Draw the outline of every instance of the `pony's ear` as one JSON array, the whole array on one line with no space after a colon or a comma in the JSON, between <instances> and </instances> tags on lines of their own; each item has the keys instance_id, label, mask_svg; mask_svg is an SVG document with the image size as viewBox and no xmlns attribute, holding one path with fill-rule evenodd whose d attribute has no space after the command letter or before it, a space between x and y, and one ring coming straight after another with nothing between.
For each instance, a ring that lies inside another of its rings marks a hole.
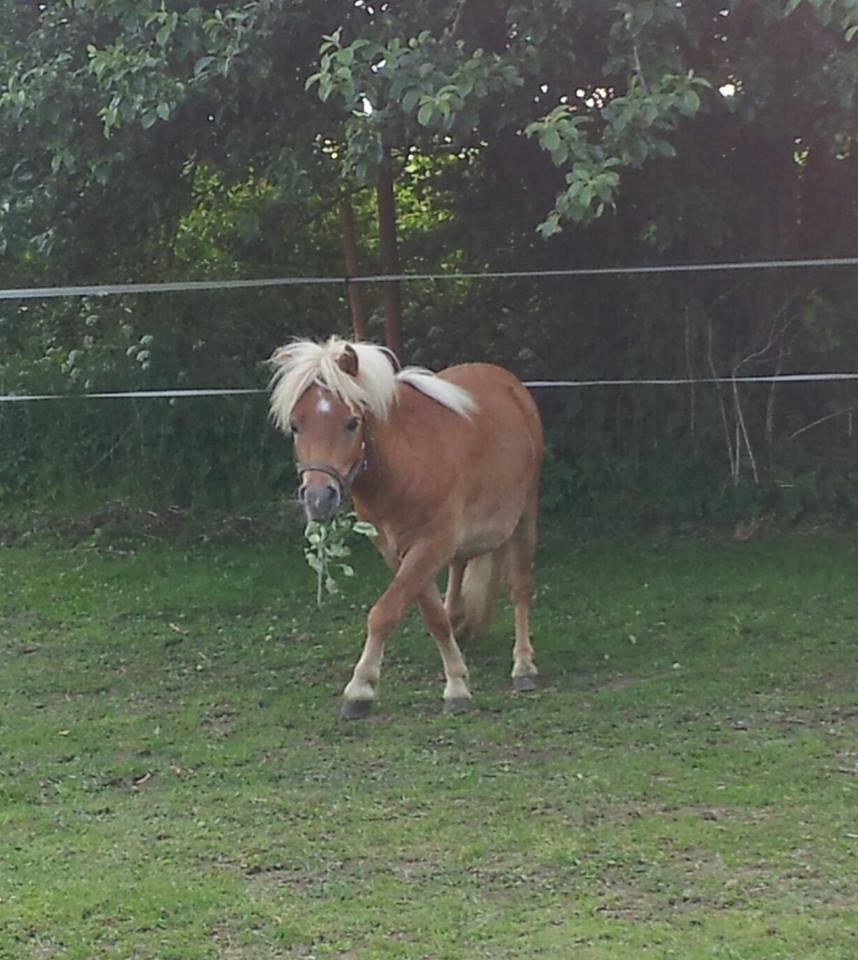
<instances>
[{"instance_id":1,"label":"pony's ear","mask_svg":"<svg viewBox=\"0 0 858 960\"><path fill-rule=\"evenodd\" d=\"M337 364L343 372L354 377L357 375L359 363L357 353L350 344L345 344L342 353L338 359Z\"/></svg>"},{"instance_id":2,"label":"pony's ear","mask_svg":"<svg viewBox=\"0 0 858 960\"><path fill-rule=\"evenodd\" d=\"M382 347L382 349L392 366L396 375L400 372L402 368L401 364L395 353L389 347Z\"/></svg>"}]
</instances>

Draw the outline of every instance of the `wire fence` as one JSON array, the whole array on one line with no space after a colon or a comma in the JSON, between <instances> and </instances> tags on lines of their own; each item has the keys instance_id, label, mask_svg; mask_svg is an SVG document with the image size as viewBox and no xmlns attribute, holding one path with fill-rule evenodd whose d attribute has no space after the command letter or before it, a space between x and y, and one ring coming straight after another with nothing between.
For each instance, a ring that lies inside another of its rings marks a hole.
<instances>
[{"instance_id":1,"label":"wire fence","mask_svg":"<svg viewBox=\"0 0 858 960\"><path fill-rule=\"evenodd\" d=\"M524 385L530 389L579 388L606 386L666 386L751 383L796 383L858 380L858 373L842 372L830 372L751 376L692 378L613 379L546 381L539 380L523 381ZM247 396L267 393L263 388L227 388L195 389L175 389L102 392L75 394L14 394L0 395L0 402L13 403L40 401L73 400L191 398L224 396Z\"/></svg>"},{"instance_id":2,"label":"wire fence","mask_svg":"<svg viewBox=\"0 0 858 960\"><path fill-rule=\"evenodd\" d=\"M535 270L385 274L346 276L312 276L225 280L183 281L78 285L0 289L0 301L88 296L99 297L127 294L148 294L251 289L286 286L433 281L451 281L493 279L522 279L638 275L783 269L801 269L858 266L858 257L827 258L628 266Z\"/></svg>"},{"instance_id":3,"label":"wire fence","mask_svg":"<svg viewBox=\"0 0 858 960\"><path fill-rule=\"evenodd\" d=\"M95 297L126 295L253 289L288 286L433 281L449 281L507 279L530 279L667 274L854 267L858 266L858 257L739 261L707 263L650 265L534 270L467 272L385 274L353 276L301 276L248 279L78 285L0 289L0 301L14 301L88 296ZM526 381L525 385L532 389L576 388L607 386L666 386L753 383L793 383L858 380L858 372L795 373L775 375L695 378L663 378ZM262 389L204 388L101 392L74 394L0 394L0 403L15 403L66 400L141 399L171 399L262 394Z\"/></svg>"}]
</instances>

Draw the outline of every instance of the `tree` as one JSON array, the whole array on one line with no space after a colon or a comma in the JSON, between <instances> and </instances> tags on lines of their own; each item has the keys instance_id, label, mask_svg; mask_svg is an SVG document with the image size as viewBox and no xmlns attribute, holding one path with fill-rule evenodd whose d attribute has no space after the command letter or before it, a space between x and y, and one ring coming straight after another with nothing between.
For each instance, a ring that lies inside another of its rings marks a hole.
<instances>
[{"instance_id":1,"label":"tree","mask_svg":"<svg viewBox=\"0 0 858 960\"><path fill-rule=\"evenodd\" d=\"M403 3L178 3L72 0L39 6L0 0L0 120L10 134L0 144L0 249L9 282L29 283L169 277L342 273L343 239L354 232L346 274L360 261L374 272L509 269L853 253L858 198L856 0L636 0L447 0ZM403 352L430 365L471 357L495 359L538 378L817 369L856 362L849 325L858 291L850 273L778 273L614 281L411 284L403 308ZM173 382L246 383L257 358L284 336L283 294L269 293L238 310L229 299L41 304L26 313L0 310L0 375L15 386ZM653 437L707 465L726 457L734 479L743 479L752 450L761 476L830 468L823 454L854 400L842 384L812 393L777 391L688 395L596 392L544 402L559 451L595 491L620 483L621 470L667 469ZM349 290L291 290L288 332L323 333L343 325ZM397 337L398 306L388 293L387 338ZM377 338L385 325L371 312L362 330ZM843 464L855 459L836 437Z\"/></svg>"}]
</instances>

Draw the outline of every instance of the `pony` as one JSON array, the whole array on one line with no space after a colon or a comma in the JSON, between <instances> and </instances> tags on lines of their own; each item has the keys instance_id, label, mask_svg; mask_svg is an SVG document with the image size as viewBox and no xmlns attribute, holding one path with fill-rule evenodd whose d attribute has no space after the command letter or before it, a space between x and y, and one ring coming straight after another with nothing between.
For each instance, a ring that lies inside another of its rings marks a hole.
<instances>
[{"instance_id":1,"label":"pony","mask_svg":"<svg viewBox=\"0 0 858 960\"><path fill-rule=\"evenodd\" d=\"M488 363L469 363L450 367L437 374L417 366L400 369L394 355L382 346L332 337L325 342L298 340L277 349L271 359L275 369L270 385L270 415L276 427L292 436L299 483L298 498L308 520L329 520L350 496L358 517L373 524L377 532L373 540L393 574L390 584L370 609L363 651L343 692L341 717L352 720L367 716L377 696L385 641L413 602L441 653L446 681L443 696L445 712L461 712L471 705L468 672L459 644L487 627L502 579L507 579L515 614L512 678L514 692L534 691L538 676L528 622L536 541L538 485L544 446L540 416L530 393L510 371ZM448 567L446 594L442 601L435 577Z\"/></svg>"}]
</instances>

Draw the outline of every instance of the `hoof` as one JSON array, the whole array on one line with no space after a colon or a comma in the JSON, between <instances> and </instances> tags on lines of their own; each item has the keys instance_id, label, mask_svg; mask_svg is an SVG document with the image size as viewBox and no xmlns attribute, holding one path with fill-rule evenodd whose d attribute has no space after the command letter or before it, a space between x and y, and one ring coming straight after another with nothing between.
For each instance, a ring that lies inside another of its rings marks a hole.
<instances>
[{"instance_id":1,"label":"hoof","mask_svg":"<svg viewBox=\"0 0 858 960\"><path fill-rule=\"evenodd\" d=\"M466 697L456 697L444 701L443 711L444 715L456 715L468 712L472 709L472 702L470 698Z\"/></svg>"},{"instance_id":2,"label":"hoof","mask_svg":"<svg viewBox=\"0 0 858 960\"><path fill-rule=\"evenodd\" d=\"M528 674L512 678L512 684L513 692L519 693L534 692L537 688L537 674Z\"/></svg>"},{"instance_id":3,"label":"hoof","mask_svg":"<svg viewBox=\"0 0 858 960\"><path fill-rule=\"evenodd\" d=\"M344 720L354 720L363 719L369 716L371 712L373 701L367 699L363 700L344 700L340 712L340 718Z\"/></svg>"}]
</instances>

